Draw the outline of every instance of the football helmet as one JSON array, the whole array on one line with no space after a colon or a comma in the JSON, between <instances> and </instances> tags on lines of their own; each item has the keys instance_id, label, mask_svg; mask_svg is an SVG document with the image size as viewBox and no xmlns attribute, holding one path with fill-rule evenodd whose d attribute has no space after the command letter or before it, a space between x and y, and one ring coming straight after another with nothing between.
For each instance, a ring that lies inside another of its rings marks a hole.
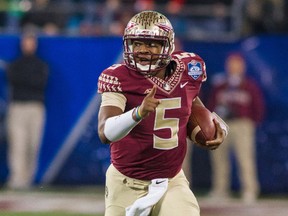
<instances>
[{"instance_id":1,"label":"football helmet","mask_svg":"<svg viewBox=\"0 0 288 216\"><path fill-rule=\"evenodd\" d=\"M162 69L168 65L171 59L171 55L175 48L174 43L174 31L172 26L169 20L165 16L158 12L154 11L144 11L135 15L128 23L125 29L123 39L124 52L123 55L124 61L128 68L135 70L144 74L148 74L153 73ZM158 54L150 53L151 57L150 64L142 65L136 62L137 53L133 52L133 40L144 40L156 40L162 44L163 44L162 51ZM156 57L157 61L151 61Z\"/></svg>"}]
</instances>

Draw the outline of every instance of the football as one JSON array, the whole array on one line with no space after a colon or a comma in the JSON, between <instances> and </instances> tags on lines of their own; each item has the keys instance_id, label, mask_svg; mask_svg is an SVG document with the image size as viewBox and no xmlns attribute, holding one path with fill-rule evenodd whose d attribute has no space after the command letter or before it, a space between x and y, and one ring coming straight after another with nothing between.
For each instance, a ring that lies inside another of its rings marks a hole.
<instances>
[{"instance_id":1,"label":"football","mask_svg":"<svg viewBox=\"0 0 288 216\"><path fill-rule=\"evenodd\" d=\"M191 110L191 114L188 121L187 128L187 135L191 141L192 140L194 143L199 144L205 146L206 141L213 140L215 137L216 129L215 125L213 121L214 117L212 113L206 108L204 106L198 105L194 105Z\"/></svg>"}]
</instances>

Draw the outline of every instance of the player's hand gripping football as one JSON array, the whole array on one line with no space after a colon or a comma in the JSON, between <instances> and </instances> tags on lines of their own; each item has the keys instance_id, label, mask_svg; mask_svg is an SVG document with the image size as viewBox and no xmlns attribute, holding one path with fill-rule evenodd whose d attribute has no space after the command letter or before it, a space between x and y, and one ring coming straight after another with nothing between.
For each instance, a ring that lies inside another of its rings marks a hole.
<instances>
[{"instance_id":1,"label":"player's hand gripping football","mask_svg":"<svg viewBox=\"0 0 288 216\"><path fill-rule=\"evenodd\" d=\"M225 132L221 127L219 122L215 119L212 121L214 121L216 128L216 132L215 139L208 141L206 141L206 145L205 147L209 148L207 149L213 150L217 149L220 145L221 144L222 144L226 136Z\"/></svg>"},{"instance_id":2,"label":"player's hand gripping football","mask_svg":"<svg viewBox=\"0 0 288 216\"><path fill-rule=\"evenodd\" d=\"M150 92L149 92L143 100L139 108L141 117L144 118L148 116L151 112L155 112L155 111L157 107L160 103L160 100L155 98L154 97L156 93L157 89L157 87L158 86L154 85Z\"/></svg>"}]
</instances>

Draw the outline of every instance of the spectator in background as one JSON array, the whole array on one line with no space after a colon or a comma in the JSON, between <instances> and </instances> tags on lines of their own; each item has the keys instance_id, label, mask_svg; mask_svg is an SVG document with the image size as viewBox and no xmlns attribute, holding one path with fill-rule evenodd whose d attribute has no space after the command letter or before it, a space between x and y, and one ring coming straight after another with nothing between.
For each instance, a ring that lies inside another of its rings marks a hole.
<instances>
[{"instance_id":1,"label":"spectator in background","mask_svg":"<svg viewBox=\"0 0 288 216\"><path fill-rule=\"evenodd\" d=\"M154 10L155 8L155 1L153 0L136 0L134 4L134 7L135 11L140 12L138 11L149 10Z\"/></svg>"},{"instance_id":2,"label":"spectator in background","mask_svg":"<svg viewBox=\"0 0 288 216\"><path fill-rule=\"evenodd\" d=\"M26 4L25 8L25 13L21 17L20 23L21 25L21 29L26 29L26 27L32 25L38 29L38 31L50 36L55 35L61 34L64 29L63 29L66 25L69 15L70 17L69 7L71 3L60 0L56 1L48 0L37 0L29 2L28 0L24 5Z\"/></svg>"},{"instance_id":3,"label":"spectator in background","mask_svg":"<svg viewBox=\"0 0 288 216\"><path fill-rule=\"evenodd\" d=\"M4 60L0 58L0 145L7 142L6 141L6 120L7 102L6 97L7 93L7 87L5 77L6 76L5 73L7 66L7 62ZM1 150L1 145L0 148Z\"/></svg>"},{"instance_id":4,"label":"spectator in background","mask_svg":"<svg viewBox=\"0 0 288 216\"><path fill-rule=\"evenodd\" d=\"M21 47L22 55L11 64L8 69L8 78L10 94L10 99L8 109L8 116L7 123L9 150L8 155L9 176L7 186L11 189L27 189L32 186L38 151L41 138L45 114L44 101L45 88L46 86L48 75L48 65L36 56L37 42L37 38L35 34L31 33L25 33L21 39Z\"/></svg>"},{"instance_id":5,"label":"spectator in background","mask_svg":"<svg viewBox=\"0 0 288 216\"><path fill-rule=\"evenodd\" d=\"M285 25L286 20L285 13L285 0L251 0L247 1L244 7L243 31L243 36L248 36L261 34L287 33L287 30Z\"/></svg>"},{"instance_id":6,"label":"spectator in background","mask_svg":"<svg viewBox=\"0 0 288 216\"><path fill-rule=\"evenodd\" d=\"M257 173L255 147L255 132L257 124L259 124L263 118L265 109L263 96L261 91L256 82L247 76L246 65L244 57L239 53L232 53L226 58L225 68L227 77L223 82L215 86L211 91L207 106L212 111L214 111L222 117L230 128L227 138L222 145L216 150L211 152L212 180L212 190L210 195L217 199L229 197L230 183L230 150L234 151L239 171L239 175L241 187L241 196L244 202L250 203L256 200L259 190L259 186L257 178Z\"/></svg>"},{"instance_id":7,"label":"spectator in background","mask_svg":"<svg viewBox=\"0 0 288 216\"><path fill-rule=\"evenodd\" d=\"M163 4L163 5L167 14L167 16L171 22L174 27L175 32L177 32L177 34L179 37L183 37L187 31L188 28L187 23L187 19L182 16L181 14L183 13L183 9L185 6L185 0L170 0Z\"/></svg>"}]
</instances>

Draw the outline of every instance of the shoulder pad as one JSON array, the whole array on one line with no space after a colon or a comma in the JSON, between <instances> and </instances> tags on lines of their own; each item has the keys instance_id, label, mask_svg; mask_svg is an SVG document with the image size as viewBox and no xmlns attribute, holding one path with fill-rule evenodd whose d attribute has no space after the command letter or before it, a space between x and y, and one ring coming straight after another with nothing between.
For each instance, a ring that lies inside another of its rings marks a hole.
<instances>
[{"instance_id":1,"label":"shoulder pad","mask_svg":"<svg viewBox=\"0 0 288 216\"><path fill-rule=\"evenodd\" d=\"M98 93L109 92L122 92L121 81L121 74L125 73L127 69L125 65L121 64L115 64L111 66L103 71L100 75L98 79Z\"/></svg>"}]
</instances>

